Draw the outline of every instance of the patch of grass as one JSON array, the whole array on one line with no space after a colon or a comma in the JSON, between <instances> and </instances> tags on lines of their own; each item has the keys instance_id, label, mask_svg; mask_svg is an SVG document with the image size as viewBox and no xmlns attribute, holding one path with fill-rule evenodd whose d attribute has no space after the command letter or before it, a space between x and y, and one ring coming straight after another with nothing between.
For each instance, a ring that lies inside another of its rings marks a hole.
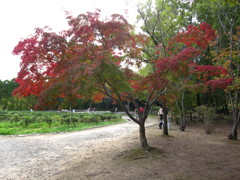
<instances>
[{"instance_id":1,"label":"patch of grass","mask_svg":"<svg viewBox=\"0 0 240 180\"><path fill-rule=\"evenodd\" d=\"M237 140L227 140L227 141L229 144L233 144L240 145L240 140L239 139Z\"/></svg>"},{"instance_id":2,"label":"patch of grass","mask_svg":"<svg viewBox=\"0 0 240 180\"><path fill-rule=\"evenodd\" d=\"M79 122L74 124L68 125L59 121L53 121L53 122L50 128L47 122L35 122L30 124L27 127L21 124L21 122L12 123L9 121L4 121L0 122L0 135L15 135L34 134L50 133L59 132L66 132L75 131L99 127L116 124L126 122L126 120L121 119L118 119L114 120L105 121L97 122Z\"/></svg>"},{"instance_id":3,"label":"patch of grass","mask_svg":"<svg viewBox=\"0 0 240 180\"><path fill-rule=\"evenodd\" d=\"M235 140L231 140L227 138L220 140L219 142L223 143L236 145L240 145L240 140L239 139Z\"/></svg>"},{"instance_id":4,"label":"patch of grass","mask_svg":"<svg viewBox=\"0 0 240 180\"><path fill-rule=\"evenodd\" d=\"M222 170L222 168L219 164L218 166L215 166L214 169L218 170Z\"/></svg>"},{"instance_id":5,"label":"patch of grass","mask_svg":"<svg viewBox=\"0 0 240 180\"><path fill-rule=\"evenodd\" d=\"M12 128L19 127L20 124L18 123L13 123L6 121L2 122L0 124L0 129L3 128Z\"/></svg>"},{"instance_id":6,"label":"patch of grass","mask_svg":"<svg viewBox=\"0 0 240 180\"><path fill-rule=\"evenodd\" d=\"M121 154L117 156L117 159L122 160L130 161L144 159L152 158L156 158L162 155L163 153L163 151L157 148L153 147L149 147L148 149L141 149L143 148L134 149L122 152Z\"/></svg>"},{"instance_id":7,"label":"patch of grass","mask_svg":"<svg viewBox=\"0 0 240 180\"><path fill-rule=\"evenodd\" d=\"M3 135L11 135L15 134L16 130L16 128L6 128L8 129L4 128L5 129L1 128L0 129L0 134Z\"/></svg>"},{"instance_id":8,"label":"patch of grass","mask_svg":"<svg viewBox=\"0 0 240 180\"><path fill-rule=\"evenodd\" d=\"M173 140L174 136L172 135L163 135L162 133L161 137L164 138L165 138L170 141Z\"/></svg>"},{"instance_id":9,"label":"patch of grass","mask_svg":"<svg viewBox=\"0 0 240 180\"><path fill-rule=\"evenodd\" d=\"M209 166L216 165L216 162L211 161L208 161L204 163Z\"/></svg>"}]
</instances>

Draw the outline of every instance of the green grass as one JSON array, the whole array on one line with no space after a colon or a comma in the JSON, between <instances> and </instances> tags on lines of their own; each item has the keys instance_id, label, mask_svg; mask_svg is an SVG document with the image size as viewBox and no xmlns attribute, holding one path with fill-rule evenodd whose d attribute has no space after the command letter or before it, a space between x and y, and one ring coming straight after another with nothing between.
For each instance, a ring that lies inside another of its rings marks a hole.
<instances>
[{"instance_id":1,"label":"green grass","mask_svg":"<svg viewBox=\"0 0 240 180\"><path fill-rule=\"evenodd\" d=\"M50 128L49 126L46 122L38 123L33 123L31 124L27 127L25 127L19 123L12 123L7 121L5 122L0 122L0 134L3 135L13 135L32 134L42 133L61 132L65 132L74 131L92 128L109 125L125 122L127 121L120 119L116 119L118 120L114 120L99 122L85 122L87 123L81 122L69 125L63 124L60 122L53 122L53 123Z\"/></svg>"},{"instance_id":2,"label":"green grass","mask_svg":"<svg viewBox=\"0 0 240 180\"><path fill-rule=\"evenodd\" d=\"M125 122L125 120L122 120L120 115L109 113L100 114L96 113L90 114L92 113L76 113L68 114L70 113L48 112L44 112L38 111L34 112L12 111L0 111L0 135L13 135L30 134L43 133L60 132L73 131L87 129L96 127L103 126Z\"/></svg>"}]
</instances>

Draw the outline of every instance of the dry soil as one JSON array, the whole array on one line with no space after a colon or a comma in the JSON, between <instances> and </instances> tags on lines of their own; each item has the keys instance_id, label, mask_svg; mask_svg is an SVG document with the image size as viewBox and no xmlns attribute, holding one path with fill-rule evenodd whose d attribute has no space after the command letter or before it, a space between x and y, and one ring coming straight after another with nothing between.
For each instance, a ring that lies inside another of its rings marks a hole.
<instances>
[{"instance_id":1,"label":"dry soil","mask_svg":"<svg viewBox=\"0 0 240 180\"><path fill-rule=\"evenodd\" d=\"M155 152L141 152L138 150L139 146L139 139L138 126L132 122L77 132L26 136L0 136L0 179L14 179L18 180L33 179L72 180L176 180L240 180L240 141L228 141L226 135L230 130L231 126L217 126L213 134L207 135L200 126L193 125L189 125L185 132L181 132L176 125L172 125L172 129L169 130L170 137L162 136L162 132L157 125L157 119L148 119L147 136L149 144L159 150Z\"/></svg>"}]
</instances>

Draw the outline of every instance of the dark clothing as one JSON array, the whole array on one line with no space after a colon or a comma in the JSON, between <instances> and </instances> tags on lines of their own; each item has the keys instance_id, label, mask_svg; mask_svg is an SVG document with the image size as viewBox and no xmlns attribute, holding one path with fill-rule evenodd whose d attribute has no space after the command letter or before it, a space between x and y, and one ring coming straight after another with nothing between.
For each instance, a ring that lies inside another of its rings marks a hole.
<instances>
[{"instance_id":1,"label":"dark clothing","mask_svg":"<svg viewBox=\"0 0 240 180\"><path fill-rule=\"evenodd\" d=\"M163 119L163 114L160 114L160 121L164 120Z\"/></svg>"},{"instance_id":2,"label":"dark clothing","mask_svg":"<svg viewBox=\"0 0 240 180\"><path fill-rule=\"evenodd\" d=\"M160 129L162 129L163 123L163 121L160 121L159 126Z\"/></svg>"}]
</instances>

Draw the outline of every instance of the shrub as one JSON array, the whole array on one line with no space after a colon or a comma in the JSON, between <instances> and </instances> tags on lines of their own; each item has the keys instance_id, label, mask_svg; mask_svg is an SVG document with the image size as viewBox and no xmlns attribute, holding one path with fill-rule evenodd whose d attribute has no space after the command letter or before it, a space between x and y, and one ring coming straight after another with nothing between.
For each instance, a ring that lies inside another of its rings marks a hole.
<instances>
[{"instance_id":1,"label":"shrub","mask_svg":"<svg viewBox=\"0 0 240 180\"><path fill-rule=\"evenodd\" d=\"M196 109L199 114L198 122L200 122L203 126L206 134L211 134L213 132L214 128L214 124L213 122L215 118L217 115L214 110L213 108L209 108L206 106L200 106L196 108Z\"/></svg>"},{"instance_id":2,"label":"shrub","mask_svg":"<svg viewBox=\"0 0 240 180\"><path fill-rule=\"evenodd\" d=\"M53 122L53 119L48 115L44 117L43 120L43 121L47 123L49 128L50 128Z\"/></svg>"},{"instance_id":3,"label":"shrub","mask_svg":"<svg viewBox=\"0 0 240 180\"><path fill-rule=\"evenodd\" d=\"M90 115L86 115L81 118L81 122L86 122L84 123L91 122L98 122L98 120L93 116L95 115L88 114Z\"/></svg>"},{"instance_id":4,"label":"shrub","mask_svg":"<svg viewBox=\"0 0 240 180\"><path fill-rule=\"evenodd\" d=\"M22 121L21 119L20 124L24 126L26 128L28 128L30 123L33 123L34 122L34 118L31 116L23 116Z\"/></svg>"},{"instance_id":5,"label":"shrub","mask_svg":"<svg viewBox=\"0 0 240 180\"><path fill-rule=\"evenodd\" d=\"M73 124L75 127L75 125L79 120L80 119L76 116L72 114L71 115L67 113L68 114L63 114L61 117L61 121L64 122L67 126L68 124L68 126Z\"/></svg>"},{"instance_id":6,"label":"shrub","mask_svg":"<svg viewBox=\"0 0 240 180\"><path fill-rule=\"evenodd\" d=\"M6 111L0 111L0 134L22 134L50 132L65 131L70 129L66 126L72 125L75 127L71 129L81 129L84 127L91 127L100 125L101 123L95 125L96 122L109 121L122 118L121 116L110 113L105 114L95 113L92 114L88 113L74 113L68 114L70 113L48 112L35 112L25 111L27 112L17 111L8 112ZM102 124L113 124L107 122ZM85 122L86 124L81 123L77 124L79 122ZM94 124L89 124L93 122Z\"/></svg>"},{"instance_id":7,"label":"shrub","mask_svg":"<svg viewBox=\"0 0 240 180\"><path fill-rule=\"evenodd\" d=\"M14 114L11 116L9 118L12 124L14 122L19 122L21 120L21 116L20 115L16 113L17 114Z\"/></svg>"},{"instance_id":8,"label":"shrub","mask_svg":"<svg viewBox=\"0 0 240 180\"><path fill-rule=\"evenodd\" d=\"M9 120L9 116L7 111L0 111L0 121L4 121Z\"/></svg>"}]
</instances>

